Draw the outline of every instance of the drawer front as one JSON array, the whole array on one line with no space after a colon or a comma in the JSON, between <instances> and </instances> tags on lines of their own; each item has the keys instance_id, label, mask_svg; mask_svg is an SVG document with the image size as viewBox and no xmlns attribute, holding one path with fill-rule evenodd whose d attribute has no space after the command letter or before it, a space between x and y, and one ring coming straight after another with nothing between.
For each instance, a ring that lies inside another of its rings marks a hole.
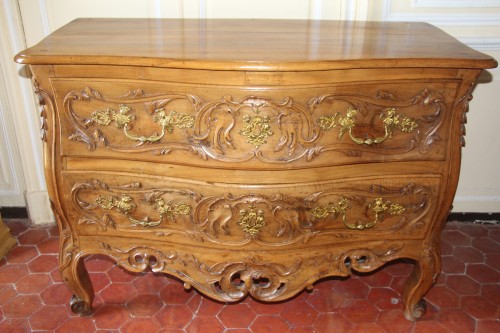
<instances>
[{"instance_id":1,"label":"drawer front","mask_svg":"<svg viewBox=\"0 0 500 333\"><path fill-rule=\"evenodd\" d=\"M65 156L92 156L162 162L187 165L237 169L253 168L261 169L300 168L372 162L427 160L445 160L450 112L457 85L454 81L425 82L409 81L293 87L238 87L177 84L162 82L114 80L52 79L60 114L62 137L61 154Z\"/></svg>"},{"instance_id":2,"label":"drawer front","mask_svg":"<svg viewBox=\"0 0 500 333\"><path fill-rule=\"evenodd\" d=\"M166 242L203 244L217 247L238 246L257 247L304 246L314 244L337 244L347 239L356 240L380 240L382 236L386 239L420 238L431 223L436 207L441 177L433 175L418 175L367 177L299 184L255 186L187 181L156 177L147 177L121 173L94 173L92 178L81 172L63 172L64 190L68 195L64 203L70 219L78 224L79 234L126 235L133 237L156 237Z\"/></svg>"}]
</instances>

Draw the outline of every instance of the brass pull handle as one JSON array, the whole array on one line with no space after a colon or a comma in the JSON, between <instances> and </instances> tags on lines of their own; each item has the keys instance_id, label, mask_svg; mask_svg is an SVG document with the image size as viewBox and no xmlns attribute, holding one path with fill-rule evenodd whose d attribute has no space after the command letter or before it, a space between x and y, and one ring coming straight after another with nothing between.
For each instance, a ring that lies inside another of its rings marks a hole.
<instances>
[{"instance_id":1,"label":"brass pull handle","mask_svg":"<svg viewBox=\"0 0 500 333\"><path fill-rule=\"evenodd\" d=\"M122 195L119 199L113 196L109 198L105 198L100 195L94 202L101 208L107 210L111 210L113 209L126 216L129 220L132 226L137 226L145 228L159 226L163 221L164 217L166 217L172 221L175 221L175 216L182 215L189 215L192 207L184 203L180 203L174 206L173 202L170 201L166 202L161 198L156 199L152 207L160 214L160 219L155 221L150 221L150 218L146 216L141 220L136 219L131 216L131 214L137 207L133 200L133 198L128 195Z\"/></svg>"},{"instance_id":2,"label":"brass pull handle","mask_svg":"<svg viewBox=\"0 0 500 333\"><path fill-rule=\"evenodd\" d=\"M148 137L142 136L137 136L129 133L128 130L128 125L125 125L123 128L124 133L127 138L133 141L146 142L154 143L160 140L164 137L165 133L165 127L162 127L162 131L160 135L155 135L157 134Z\"/></svg>"},{"instance_id":3,"label":"brass pull handle","mask_svg":"<svg viewBox=\"0 0 500 333\"><path fill-rule=\"evenodd\" d=\"M383 143L387 138L392 138L395 130L398 129L403 132L410 133L418 127L418 123L415 119L407 117L403 114L396 114L395 108L388 108L380 116L384 125L384 136L364 139L354 136L352 132L354 127L356 126L356 116L358 111L352 108L348 108L345 118L339 112L332 116L321 116L317 122L320 127L321 128L326 131L337 126L340 126L339 139L342 139L346 132L353 142L360 145L369 145Z\"/></svg>"},{"instance_id":4,"label":"brass pull handle","mask_svg":"<svg viewBox=\"0 0 500 333\"><path fill-rule=\"evenodd\" d=\"M188 204L181 203L174 206L173 202L170 201L166 202L161 197L155 200L153 207L160 215L160 219L156 221L150 221L149 217L146 217L141 220L137 220L129 216L129 220L133 226L148 227L155 227L161 224L165 215L170 221L175 221L175 216L182 215L187 215L191 212L191 208Z\"/></svg>"},{"instance_id":5,"label":"brass pull handle","mask_svg":"<svg viewBox=\"0 0 500 333\"><path fill-rule=\"evenodd\" d=\"M393 203L389 201L385 201L381 198L377 198L367 207L375 213L375 216L373 220L368 222L364 222L359 220L354 223L348 223L346 215L346 211L349 207L349 200L343 196L337 204L331 203L323 207L316 207L311 210L312 215L317 218L324 218L332 214L332 220L341 215L343 223L347 228L354 230L361 230L371 228L384 219L385 212L391 215L400 215L405 211L405 207L400 204Z\"/></svg>"},{"instance_id":6,"label":"brass pull handle","mask_svg":"<svg viewBox=\"0 0 500 333\"><path fill-rule=\"evenodd\" d=\"M109 125L114 120L116 128L123 128L124 133L127 138L133 141L137 141L143 143L147 142L152 143L160 141L164 136L166 132L172 133L174 126L178 128L191 128L194 124L194 117L186 114L179 114L173 110L168 113L162 108L154 110L153 121L158 123L162 130L160 135L156 134L149 136L136 135L129 132L131 127L130 124L135 120L135 116L127 114L131 111L131 108L124 104L120 104L118 112L110 108L106 110L97 110L93 112L91 117L94 122L100 125L105 126Z\"/></svg>"}]
</instances>

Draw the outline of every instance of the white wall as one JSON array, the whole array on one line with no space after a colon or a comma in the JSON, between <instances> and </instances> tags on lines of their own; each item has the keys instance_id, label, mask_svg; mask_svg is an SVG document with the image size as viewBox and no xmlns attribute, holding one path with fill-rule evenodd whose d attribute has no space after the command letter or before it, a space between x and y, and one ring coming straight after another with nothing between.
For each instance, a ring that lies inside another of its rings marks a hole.
<instances>
[{"instance_id":1,"label":"white wall","mask_svg":"<svg viewBox=\"0 0 500 333\"><path fill-rule=\"evenodd\" d=\"M9 19L14 22L10 28L2 24L3 32L14 53L41 40L44 36L77 17L166 17L211 18L221 17L246 18L342 19L397 21L426 21L438 26L472 47L500 59L500 0L275 0L77 0L0 0L2 6L0 13L11 13ZM500 212L500 177L496 177L496 171L500 169L500 140L496 139L496 119L500 101L500 70L496 69L484 76L488 82L479 85L475 92L467 127L467 146L464 150L463 169L454 206L454 211L483 212ZM21 163L24 167L22 174L13 177L22 185L24 176L26 191L44 196L43 182L40 145L29 139L39 135L31 122L28 127L29 135L19 132L18 121L13 124L17 132L10 139L9 146L18 146ZM37 119L31 91L21 77L11 77L5 82L6 94L12 96L13 102L9 104L0 104L1 108L11 108L2 112L7 118L12 115L12 104L23 105L29 109L24 111L24 118ZM40 197L41 203L27 202L31 212L38 211L40 216L33 218L34 222L41 222L45 219L42 205L46 205L46 199ZM18 70L8 57L2 57L2 70L8 67L10 72ZM0 205L2 205L2 177L0 173ZM21 30L14 28L17 22L22 25ZM12 156L11 167L17 163ZM5 121L0 116L0 127ZM37 170L26 171L28 166ZM4 98L0 85L0 98Z\"/></svg>"},{"instance_id":2,"label":"white wall","mask_svg":"<svg viewBox=\"0 0 500 333\"><path fill-rule=\"evenodd\" d=\"M496 68L483 74L477 87L474 92L474 98L471 102L467 125L466 146L463 150L462 169L457 192L454 203L454 212L500 212L500 178L497 173L500 168L500 141L497 137L499 130L497 121L500 117L500 69ZM372 6L371 19L387 21L425 21L435 25L472 47L488 54L500 61L500 0L374 0Z\"/></svg>"}]
</instances>

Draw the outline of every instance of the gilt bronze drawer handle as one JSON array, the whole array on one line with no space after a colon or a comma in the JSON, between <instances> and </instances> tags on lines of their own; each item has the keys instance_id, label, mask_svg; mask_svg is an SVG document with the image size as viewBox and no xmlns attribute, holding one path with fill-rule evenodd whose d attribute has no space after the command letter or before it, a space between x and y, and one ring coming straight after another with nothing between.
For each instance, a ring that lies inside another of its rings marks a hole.
<instances>
[{"instance_id":1,"label":"gilt bronze drawer handle","mask_svg":"<svg viewBox=\"0 0 500 333\"><path fill-rule=\"evenodd\" d=\"M338 112L331 116L322 116L318 118L317 123L322 130L327 131L338 126L340 127L339 138L341 140L346 132L353 142L360 145L369 145L382 143L387 139L393 137L395 129L399 129L401 132L410 133L418 127L418 123L415 119L407 117L403 114L396 114L396 110L392 108L385 109L385 113L380 114L384 128L385 133L384 136L364 139L357 137L352 133L353 129L356 125L356 116L358 112L357 109L349 108L344 118L340 112Z\"/></svg>"},{"instance_id":2,"label":"gilt bronze drawer handle","mask_svg":"<svg viewBox=\"0 0 500 333\"><path fill-rule=\"evenodd\" d=\"M171 201L165 202L165 200L161 198L156 199L152 207L160 214L160 219L151 221L147 216L141 220L137 220L130 215L135 210L137 206L134 202L131 196L124 194L119 198L113 196L106 198L100 196L94 201L100 208L108 210L114 209L120 213L127 216L132 226L137 226L146 228L159 226L163 221L164 216L173 222L176 215L189 215L191 211L191 207L185 203L175 204Z\"/></svg>"},{"instance_id":3,"label":"gilt bronze drawer handle","mask_svg":"<svg viewBox=\"0 0 500 333\"><path fill-rule=\"evenodd\" d=\"M134 211L136 205L133 201L132 197L124 194L119 199L114 196L107 198L100 196L95 200L96 204L103 209L109 210L114 209L120 213L127 215Z\"/></svg>"},{"instance_id":4,"label":"gilt bronze drawer handle","mask_svg":"<svg viewBox=\"0 0 500 333\"><path fill-rule=\"evenodd\" d=\"M124 104L120 104L118 112L110 108L106 110L96 110L91 115L91 119L99 125L106 126L115 120L115 126L118 128L123 128L124 133L127 138L133 141L137 141L142 143L147 142L152 143L160 141L164 136L167 130L170 134L174 130L174 126L182 129L194 127L194 117L184 114L178 114L176 111L172 110L168 113L162 108L154 110L153 121L161 126L161 134L154 134L150 136L140 136L129 132L131 128L131 122L135 120L135 116L127 114L131 111L131 108Z\"/></svg>"},{"instance_id":5,"label":"gilt bronze drawer handle","mask_svg":"<svg viewBox=\"0 0 500 333\"><path fill-rule=\"evenodd\" d=\"M331 203L326 206L322 206L316 207L311 210L311 213L314 217L319 219L328 217L330 214L332 219L342 216L342 221L347 228L355 230L361 230L371 228L384 219L385 213L389 213L391 215L400 215L405 211L405 207L400 204L393 203L389 201L385 201L381 198L376 198L368 207L368 209L374 212L375 216L373 220L369 222L364 222L359 220L354 223L348 223L346 215L346 211L349 207L349 199L342 197L337 204Z\"/></svg>"},{"instance_id":6,"label":"gilt bronze drawer handle","mask_svg":"<svg viewBox=\"0 0 500 333\"><path fill-rule=\"evenodd\" d=\"M146 217L141 220L134 219L129 215L129 220L133 226L138 226L146 228L159 226L163 221L164 217L165 217L172 221L175 221L174 217L180 215L189 215L191 211L191 207L189 205L182 203L176 205L171 201L165 202L163 198L159 198L155 200L153 207L160 215L160 219L155 221L150 221L150 217Z\"/></svg>"}]
</instances>

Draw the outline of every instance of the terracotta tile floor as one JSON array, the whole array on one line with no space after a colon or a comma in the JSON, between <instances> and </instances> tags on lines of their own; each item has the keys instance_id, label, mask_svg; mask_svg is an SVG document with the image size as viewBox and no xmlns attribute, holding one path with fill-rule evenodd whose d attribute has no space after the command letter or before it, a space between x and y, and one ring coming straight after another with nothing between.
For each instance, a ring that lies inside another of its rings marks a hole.
<instances>
[{"instance_id":1,"label":"terracotta tile floor","mask_svg":"<svg viewBox=\"0 0 500 333\"><path fill-rule=\"evenodd\" d=\"M343 279L334 278L318 282L311 293L304 292L290 301L277 304L262 304L250 299L237 304L228 305L212 301L193 291L187 293L179 281L154 273L128 274L104 256L90 256L86 263L96 291L95 314L90 317L80 317L71 313L67 306L71 294L59 278L56 256L58 241L57 228L28 228L21 220L7 220L7 224L18 239L18 245L0 263L0 333L29 332L132 332L136 333L171 332L225 332L229 333L252 332L296 332L390 332L401 333L433 332L500 332L500 225L479 225L468 223L448 223L442 236L443 272L436 285L427 296L428 312L419 322L413 323L404 319L400 297L401 286L411 270L412 264L405 262L391 264L374 273Z\"/></svg>"}]
</instances>

